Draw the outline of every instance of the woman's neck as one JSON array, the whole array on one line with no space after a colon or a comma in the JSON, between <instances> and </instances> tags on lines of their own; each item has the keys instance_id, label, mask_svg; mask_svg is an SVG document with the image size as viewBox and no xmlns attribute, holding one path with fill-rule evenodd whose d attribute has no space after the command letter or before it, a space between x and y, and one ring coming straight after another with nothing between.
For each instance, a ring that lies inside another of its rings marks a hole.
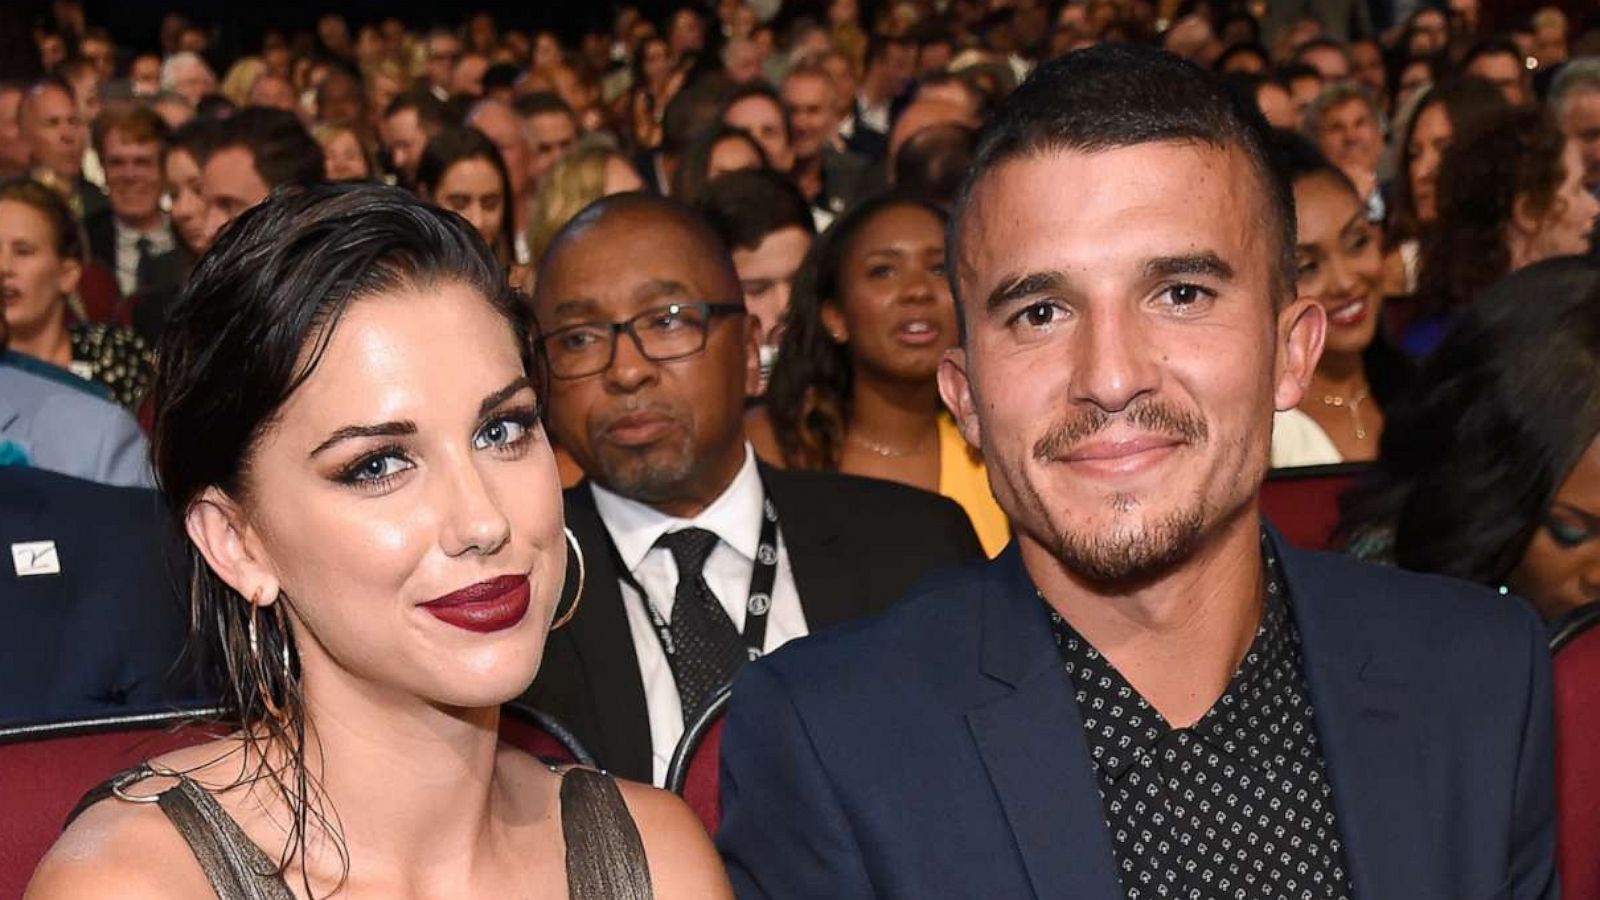
<instances>
[{"instance_id":1,"label":"woman's neck","mask_svg":"<svg viewBox=\"0 0 1600 900\"><path fill-rule=\"evenodd\" d=\"M1368 384L1362 354L1343 352L1325 352L1313 373L1311 381L1314 390L1326 393L1348 396L1367 388Z\"/></svg>"},{"instance_id":2,"label":"woman's neck","mask_svg":"<svg viewBox=\"0 0 1600 900\"><path fill-rule=\"evenodd\" d=\"M852 409L847 431L856 438L899 450L915 449L923 445L937 430L937 415L939 404L937 382L901 382L864 375L858 367L852 393Z\"/></svg>"},{"instance_id":3,"label":"woman's neck","mask_svg":"<svg viewBox=\"0 0 1600 900\"><path fill-rule=\"evenodd\" d=\"M65 309L58 314L45 317L40 326L30 331L13 329L10 336L9 349L64 367L68 366L72 360L70 329L68 325Z\"/></svg>"}]
</instances>

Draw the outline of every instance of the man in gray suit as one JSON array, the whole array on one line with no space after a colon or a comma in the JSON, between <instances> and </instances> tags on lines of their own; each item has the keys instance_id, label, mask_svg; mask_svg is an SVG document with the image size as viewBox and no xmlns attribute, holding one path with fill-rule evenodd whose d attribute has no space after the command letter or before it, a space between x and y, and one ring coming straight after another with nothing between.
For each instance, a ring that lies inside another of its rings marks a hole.
<instances>
[{"instance_id":1,"label":"man in gray suit","mask_svg":"<svg viewBox=\"0 0 1600 900\"><path fill-rule=\"evenodd\" d=\"M0 316L0 465L40 468L116 486L153 487L147 442L133 418L110 400L96 394L96 386L64 370L7 349L10 328Z\"/></svg>"}]
</instances>

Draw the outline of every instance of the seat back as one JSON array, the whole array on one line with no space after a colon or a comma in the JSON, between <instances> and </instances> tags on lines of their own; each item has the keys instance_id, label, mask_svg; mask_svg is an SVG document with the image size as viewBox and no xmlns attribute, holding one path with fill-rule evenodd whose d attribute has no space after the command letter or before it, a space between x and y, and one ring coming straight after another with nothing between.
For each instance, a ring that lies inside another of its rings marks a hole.
<instances>
[{"instance_id":1,"label":"seat back","mask_svg":"<svg viewBox=\"0 0 1600 900\"><path fill-rule=\"evenodd\" d=\"M1566 622L1552 638L1553 661L1552 665L1556 742L1557 861L1565 897L1600 897L1600 867L1594 862L1600 853L1600 755L1593 751L1600 742L1600 626L1600 603L1596 603Z\"/></svg>"},{"instance_id":2,"label":"seat back","mask_svg":"<svg viewBox=\"0 0 1600 900\"><path fill-rule=\"evenodd\" d=\"M1294 545L1308 549L1331 549L1332 538L1339 521L1339 498L1371 468L1367 463L1343 463L1333 465L1275 469L1269 472L1261 488L1260 497L1262 514Z\"/></svg>"},{"instance_id":3,"label":"seat back","mask_svg":"<svg viewBox=\"0 0 1600 900\"><path fill-rule=\"evenodd\" d=\"M181 711L111 717L0 729L0 897L20 897L39 860L61 833L67 816L83 795L111 775L159 755L224 736L233 729L216 723L221 710L202 708ZM501 740L551 763L595 765L593 757L565 727L544 713L519 704L506 704L501 719Z\"/></svg>"},{"instance_id":4,"label":"seat back","mask_svg":"<svg viewBox=\"0 0 1600 900\"><path fill-rule=\"evenodd\" d=\"M687 727L674 752L667 771L665 787L682 797L704 825L708 833L714 835L720 822L720 797L719 768L720 741L726 710L731 697L730 687L725 686L712 700L704 711Z\"/></svg>"}]
</instances>

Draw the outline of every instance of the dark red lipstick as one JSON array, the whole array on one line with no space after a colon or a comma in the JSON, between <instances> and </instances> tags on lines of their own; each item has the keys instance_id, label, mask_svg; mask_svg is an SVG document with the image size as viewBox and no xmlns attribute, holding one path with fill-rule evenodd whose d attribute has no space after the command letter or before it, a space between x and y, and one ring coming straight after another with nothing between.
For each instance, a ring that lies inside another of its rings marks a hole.
<instances>
[{"instance_id":1,"label":"dark red lipstick","mask_svg":"<svg viewBox=\"0 0 1600 900\"><path fill-rule=\"evenodd\" d=\"M482 633L489 633L512 627L520 622L528 611L530 596L529 581L527 575L507 575L472 585L425 603L421 607L440 620L466 630Z\"/></svg>"}]
</instances>

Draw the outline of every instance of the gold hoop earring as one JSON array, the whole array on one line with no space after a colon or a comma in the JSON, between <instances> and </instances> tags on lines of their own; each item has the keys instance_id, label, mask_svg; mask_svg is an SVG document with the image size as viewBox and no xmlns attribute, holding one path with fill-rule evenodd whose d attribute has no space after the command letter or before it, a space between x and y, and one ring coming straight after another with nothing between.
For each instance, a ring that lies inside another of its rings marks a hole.
<instances>
[{"instance_id":1,"label":"gold hoop earring","mask_svg":"<svg viewBox=\"0 0 1600 900\"><path fill-rule=\"evenodd\" d=\"M567 624L574 616L581 602L586 580L586 568L584 556L580 543L570 528L563 526L566 540L571 547L577 561L578 569L578 585L573 599L567 611L551 624L550 631L556 630Z\"/></svg>"},{"instance_id":2,"label":"gold hoop earring","mask_svg":"<svg viewBox=\"0 0 1600 900\"><path fill-rule=\"evenodd\" d=\"M261 652L257 621L259 611L261 591L259 590L251 596L248 626L248 639L251 657L251 663L258 693L269 715L276 720L286 720L287 714L274 698L272 687L272 676ZM282 673L279 679L286 691L292 679L288 627L281 605L275 603L275 614L282 637L280 660Z\"/></svg>"}]
</instances>

